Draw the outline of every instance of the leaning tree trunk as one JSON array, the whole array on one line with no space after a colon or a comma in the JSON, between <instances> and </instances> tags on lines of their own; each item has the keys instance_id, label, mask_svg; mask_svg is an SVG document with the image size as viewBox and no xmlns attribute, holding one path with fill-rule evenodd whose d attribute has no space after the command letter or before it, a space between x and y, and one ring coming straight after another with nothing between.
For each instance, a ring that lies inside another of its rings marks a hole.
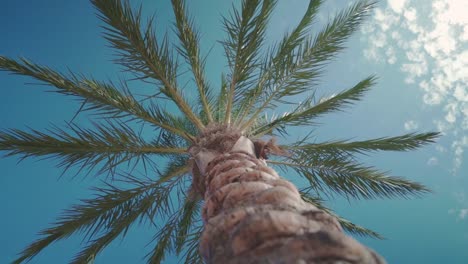
<instances>
[{"instance_id":1,"label":"leaning tree trunk","mask_svg":"<svg viewBox=\"0 0 468 264\"><path fill-rule=\"evenodd\" d=\"M234 129L216 128L207 131L199 137L198 144L189 150L195 161L193 172L195 188L203 195L205 202L202 214L205 226L200 242L200 252L207 263L240 263L244 264L257 263L365 263L385 263L385 261L375 253L350 237L345 235L340 225L335 218L302 200L300 193L292 183L283 179L271 168L267 166L265 160L258 158L252 142Z\"/></svg>"}]
</instances>

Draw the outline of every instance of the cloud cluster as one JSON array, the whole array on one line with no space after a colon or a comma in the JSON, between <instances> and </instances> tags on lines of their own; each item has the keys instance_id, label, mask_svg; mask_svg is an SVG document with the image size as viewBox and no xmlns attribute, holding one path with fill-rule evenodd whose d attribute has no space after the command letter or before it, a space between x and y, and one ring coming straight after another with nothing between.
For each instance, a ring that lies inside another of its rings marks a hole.
<instances>
[{"instance_id":1,"label":"cloud cluster","mask_svg":"<svg viewBox=\"0 0 468 264\"><path fill-rule=\"evenodd\" d=\"M409 131L418 129L419 126L417 122L413 120L408 120L408 121L404 123L404 126L405 130Z\"/></svg>"},{"instance_id":2,"label":"cloud cluster","mask_svg":"<svg viewBox=\"0 0 468 264\"><path fill-rule=\"evenodd\" d=\"M438 165L438 158L434 157L432 157L428 159L427 164L427 165L431 166L435 166Z\"/></svg>"},{"instance_id":3,"label":"cloud cluster","mask_svg":"<svg viewBox=\"0 0 468 264\"><path fill-rule=\"evenodd\" d=\"M461 209L459 212L459 218L463 220L464 219L468 216L468 209Z\"/></svg>"},{"instance_id":4,"label":"cloud cluster","mask_svg":"<svg viewBox=\"0 0 468 264\"><path fill-rule=\"evenodd\" d=\"M455 198L458 205L461 205L461 208L453 208L448 211L450 215L451 214L455 214L457 218L458 221L463 220L468 220L468 208L464 208L464 206L468 206L468 200L467 200L465 192L455 192L453 195Z\"/></svg>"},{"instance_id":5,"label":"cloud cluster","mask_svg":"<svg viewBox=\"0 0 468 264\"><path fill-rule=\"evenodd\" d=\"M468 148L468 140L465 135L468 131L468 17L466 13L468 9L468 1L464 0L387 0L387 6L376 9L372 19L363 29L363 40L368 44L364 52L364 56L371 61L399 65L400 69L405 75L405 82L418 87L422 92L422 100L427 106L434 107L440 110L442 116L434 121L436 128L443 133L452 135L454 139L451 147L454 155L454 172L461 167L464 149ZM404 126L408 130L416 129L409 120Z\"/></svg>"},{"instance_id":6,"label":"cloud cluster","mask_svg":"<svg viewBox=\"0 0 468 264\"><path fill-rule=\"evenodd\" d=\"M465 208L461 209L451 209L447 212L450 214L455 214L458 221L462 221L463 220L468 219L468 208Z\"/></svg>"}]
</instances>

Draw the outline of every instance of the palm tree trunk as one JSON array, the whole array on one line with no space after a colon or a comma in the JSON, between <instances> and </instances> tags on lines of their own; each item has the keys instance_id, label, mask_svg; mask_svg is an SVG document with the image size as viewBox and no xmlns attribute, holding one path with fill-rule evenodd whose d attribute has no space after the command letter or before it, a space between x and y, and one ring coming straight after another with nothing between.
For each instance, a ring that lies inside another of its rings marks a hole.
<instances>
[{"instance_id":1,"label":"palm tree trunk","mask_svg":"<svg viewBox=\"0 0 468 264\"><path fill-rule=\"evenodd\" d=\"M296 187L291 183L283 179L261 159L257 158L252 141L240 135L230 151L224 152L212 149L200 148L194 157L202 179L202 189L205 201L202 214L205 226L200 242L200 251L207 263L240 263L244 264L259 263L386 263L381 257L355 240L345 235L337 220L314 206L303 201Z\"/></svg>"}]
</instances>

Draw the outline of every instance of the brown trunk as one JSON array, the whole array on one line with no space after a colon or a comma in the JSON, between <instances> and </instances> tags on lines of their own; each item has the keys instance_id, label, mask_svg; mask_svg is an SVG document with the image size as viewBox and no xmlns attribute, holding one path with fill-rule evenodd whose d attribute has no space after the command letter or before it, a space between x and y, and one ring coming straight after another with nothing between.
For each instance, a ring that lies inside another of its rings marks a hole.
<instances>
[{"instance_id":1,"label":"brown trunk","mask_svg":"<svg viewBox=\"0 0 468 264\"><path fill-rule=\"evenodd\" d=\"M205 201L202 214L205 226L200 242L200 251L207 263L240 263L244 264L259 263L386 263L381 257L355 240L345 235L336 219L310 204L303 201L296 187L291 183L283 179L261 159L256 156L253 144L248 138L237 136L238 140L234 140L235 144L230 150L199 148L195 151L191 151L198 166L199 190L203 193ZM222 141L225 146L230 144Z\"/></svg>"}]
</instances>

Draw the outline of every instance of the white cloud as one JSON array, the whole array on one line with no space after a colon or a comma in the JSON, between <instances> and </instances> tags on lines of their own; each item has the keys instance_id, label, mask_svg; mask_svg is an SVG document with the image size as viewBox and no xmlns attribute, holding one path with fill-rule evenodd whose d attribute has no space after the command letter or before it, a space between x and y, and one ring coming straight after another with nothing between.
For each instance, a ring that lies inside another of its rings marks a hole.
<instances>
[{"instance_id":1,"label":"white cloud","mask_svg":"<svg viewBox=\"0 0 468 264\"><path fill-rule=\"evenodd\" d=\"M453 170L456 171L460 168L462 164L463 158L464 149L467 147L468 147L468 136L462 136L460 139L456 140L453 142L451 147L455 157L454 160Z\"/></svg>"},{"instance_id":2,"label":"white cloud","mask_svg":"<svg viewBox=\"0 0 468 264\"><path fill-rule=\"evenodd\" d=\"M416 20L417 16L417 13L415 8L411 8L407 9L404 13L404 17L409 21L411 21Z\"/></svg>"},{"instance_id":3,"label":"white cloud","mask_svg":"<svg viewBox=\"0 0 468 264\"><path fill-rule=\"evenodd\" d=\"M438 93L437 92L433 92L431 93L427 93L423 95L423 102L429 105L436 105L440 104L442 100L442 96Z\"/></svg>"},{"instance_id":4,"label":"white cloud","mask_svg":"<svg viewBox=\"0 0 468 264\"><path fill-rule=\"evenodd\" d=\"M455 198L457 203L462 203L466 202L466 196L465 192L461 191L456 191L458 192L454 192L453 195Z\"/></svg>"},{"instance_id":5,"label":"white cloud","mask_svg":"<svg viewBox=\"0 0 468 264\"><path fill-rule=\"evenodd\" d=\"M405 6L406 0L388 0L388 2L391 8L397 13L401 13L403 10Z\"/></svg>"},{"instance_id":6,"label":"white cloud","mask_svg":"<svg viewBox=\"0 0 468 264\"><path fill-rule=\"evenodd\" d=\"M419 87L421 94L421 100L427 105L425 109L434 108L430 114L439 112L434 120L437 129L452 137L457 146L452 146L450 150L454 157L454 170L462 165L464 149L468 148L468 144L460 144L462 137L468 129L468 17L466 13L468 9L468 0L429 0L425 1L407 0L387 0L387 7L376 9L370 26L362 33L366 36L361 39L367 41L369 47L363 52L366 58L377 63L399 64L399 70L405 74L404 81L414 87Z\"/></svg>"},{"instance_id":7,"label":"white cloud","mask_svg":"<svg viewBox=\"0 0 468 264\"><path fill-rule=\"evenodd\" d=\"M418 129L419 126L417 122L413 120L409 120L404 123L404 129L408 131L410 130L414 130Z\"/></svg>"},{"instance_id":8,"label":"white cloud","mask_svg":"<svg viewBox=\"0 0 468 264\"><path fill-rule=\"evenodd\" d=\"M459 219L464 220L468 215L468 208L464 208L466 209L461 209L459 212L459 216L458 214Z\"/></svg>"},{"instance_id":9,"label":"white cloud","mask_svg":"<svg viewBox=\"0 0 468 264\"><path fill-rule=\"evenodd\" d=\"M456 219L457 221L464 220L468 220L468 201L466 197L466 195L464 191L457 191L459 192L455 192L452 194L455 199L456 203L456 207L454 208L449 209L448 212L450 214L454 214L456 215Z\"/></svg>"},{"instance_id":10,"label":"white cloud","mask_svg":"<svg viewBox=\"0 0 468 264\"><path fill-rule=\"evenodd\" d=\"M392 47L388 47L385 53L387 57L387 62L390 64L394 64L397 60L396 54L394 48Z\"/></svg>"},{"instance_id":11,"label":"white cloud","mask_svg":"<svg viewBox=\"0 0 468 264\"><path fill-rule=\"evenodd\" d=\"M402 37L400 32L398 31L393 31L391 34L391 36L394 40L399 41L400 41Z\"/></svg>"},{"instance_id":12,"label":"white cloud","mask_svg":"<svg viewBox=\"0 0 468 264\"><path fill-rule=\"evenodd\" d=\"M467 219L468 219L468 208L457 209L451 208L453 209L449 209L448 212L450 214L454 214L456 215L456 219L457 221L461 221Z\"/></svg>"},{"instance_id":13,"label":"white cloud","mask_svg":"<svg viewBox=\"0 0 468 264\"><path fill-rule=\"evenodd\" d=\"M446 21L451 24L455 24L462 25L468 24L468 17L466 16L466 12L468 9L468 2L464 0L449 1L445 1L439 0L439 4L441 5L445 2L446 5L444 10L442 6L441 15L441 20Z\"/></svg>"},{"instance_id":14,"label":"white cloud","mask_svg":"<svg viewBox=\"0 0 468 264\"><path fill-rule=\"evenodd\" d=\"M468 90L460 84L455 87L454 96L458 101L461 101L468 102Z\"/></svg>"},{"instance_id":15,"label":"white cloud","mask_svg":"<svg viewBox=\"0 0 468 264\"><path fill-rule=\"evenodd\" d=\"M427 65L424 63L404 63L401 68L404 72L408 72L411 76L416 77L418 77L423 75L427 73Z\"/></svg>"},{"instance_id":16,"label":"white cloud","mask_svg":"<svg viewBox=\"0 0 468 264\"><path fill-rule=\"evenodd\" d=\"M369 60L376 61L376 62L381 61L382 58L381 57L377 48L371 48L366 50L365 49L364 54L365 58Z\"/></svg>"},{"instance_id":17,"label":"white cloud","mask_svg":"<svg viewBox=\"0 0 468 264\"><path fill-rule=\"evenodd\" d=\"M438 131L444 135L444 136L452 129L452 125L449 124L444 121L440 120L434 120L433 122L435 126L437 131Z\"/></svg>"},{"instance_id":18,"label":"white cloud","mask_svg":"<svg viewBox=\"0 0 468 264\"><path fill-rule=\"evenodd\" d=\"M447 151L445 147L439 144L435 146L436 150L441 153L445 153Z\"/></svg>"},{"instance_id":19,"label":"white cloud","mask_svg":"<svg viewBox=\"0 0 468 264\"><path fill-rule=\"evenodd\" d=\"M458 103L456 102L450 102L452 103L448 103L444 108L445 112L446 112L445 119L448 123L453 123L457 120L458 110Z\"/></svg>"},{"instance_id":20,"label":"white cloud","mask_svg":"<svg viewBox=\"0 0 468 264\"><path fill-rule=\"evenodd\" d=\"M461 36L462 40L464 41L468 41L468 25L466 26L464 26L462 35Z\"/></svg>"},{"instance_id":21,"label":"white cloud","mask_svg":"<svg viewBox=\"0 0 468 264\"><path fill-rule=\"evenodd\" d=\"M427 165L432 166L434 166L438 164L438 159L436 157L432 157L427 161Z\"/></svg>"}]
</instances>

